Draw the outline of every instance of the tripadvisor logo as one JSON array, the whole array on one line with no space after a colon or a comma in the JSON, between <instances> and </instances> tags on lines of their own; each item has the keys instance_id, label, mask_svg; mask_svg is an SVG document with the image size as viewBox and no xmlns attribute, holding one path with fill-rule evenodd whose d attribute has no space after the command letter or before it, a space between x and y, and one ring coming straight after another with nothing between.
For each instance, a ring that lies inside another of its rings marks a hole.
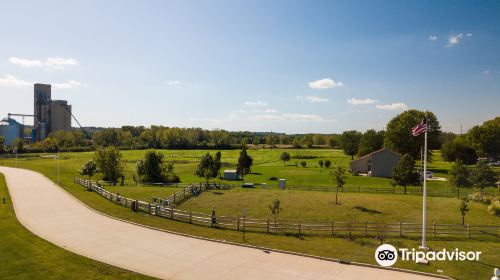
<instances>
[{"instance_id":1,"label":"tripadvisor logo","mask_svg":"<svg viewBox=\"0 0 500 280\"><path fill-rule=\"evenodd\" d=\"M401 248L398 250L393 246L389 244L383 244L376 249L375 254L375 259L379 265L386 267L394 265L398 259L398 255L401 259L401 261L411 261L418 262L426 260L429 261L479 261L482 251L461 251L457 248L451 250L443 249L439 251L419 251L415 249Z\"/></svg>"}]
</instances>

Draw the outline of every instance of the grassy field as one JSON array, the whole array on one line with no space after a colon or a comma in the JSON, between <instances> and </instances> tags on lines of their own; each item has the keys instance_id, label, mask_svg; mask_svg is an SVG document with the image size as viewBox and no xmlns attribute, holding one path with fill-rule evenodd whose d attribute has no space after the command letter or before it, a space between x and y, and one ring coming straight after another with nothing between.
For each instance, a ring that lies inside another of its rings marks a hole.
<instances>
[{"instance_id":1,"label":"grassy field","mask_svg":"<svg viewBox=\"0 0 500 280\"><path fill-rule=\"evenodd\" d=\"M191 210L196 212L209 213L215 207L217 215L234 216L240 216L243 208L247 208L247 216L254 218L262 218L273 217L269 207L274 199L280 199L283 210L279 217L284 220L323 221L360 221L396 223L400 222L421 223L422 198L418 196L360 194L356 193L339 193L339 199L340 205L335 205L335 192L316 192L285 190L247 189L236 188L229 190L212 190L190 199L178 208L185 210ZM458 208L460 200L454 198L428 197L427 202L429 220L437 223L456 224L461 223L461 218ZM487 225L492 224L500 225L500 218L489 214L486 205L478 203L469 203L470 210L466 216L466 223Z\"/></svg>"},{"instance_id":2,"label":"grassy field","mask_svg":"<svg viewBox=\"0 0 500 280\"><path fill-rule=\"evenodd\" d=\"M44 240L33 234L20 224L15 215L10 197L6 187L4 177L0 173L0 197L6 197L6 204L0 204L0 279L114 279L120 278L125 279L150 279L150 278L86 258L60 248Z\"/></svg>"},{"instance_id":3,"label":"grassy field","mask_svg":"<svg viewBox=\"0 0 500 280\"><path fill-rule=\"evenodd\" d=\"M141 213L135 213L124 207L116 205L72 182L73 178L84 161L92 157L92 153L71 153L62 155L61 174L62 187L94 209L120 218L147 225L183 233L241 243L342 259L375 264L373 253L380 241L370 238L358 238L351 240L340 238L303 236L299 237L256 233L247 233L244 241L240 232L208 228L160 218ZM396 267L436 273L443 273L457 279L487 279L491 277L494 266L500 266L500 258L497 252L500 251L500 242L486 242L474 239L460 241L443 239L429 241L429 245L436 250L441 248L483 251L481 262L432 262L428 267L408 262L397 262ZM366 195L363 207L381 212L372 216L385 215L398 219L404 217L415 219L419 218L405 213L410 211L404 200L400 205L404 208L392 208L388 206L369 205L372 199L379 200L378 204L387 204L400 196L378 195ZM164 151L171 159L176 161L176 171L185 183L190 178L199 181L188 167L196 165L197 159L204 151ZM18 160L2 160L3 165L16 166L39 171L53 180L57 180L57 162L52 159L24 159ZM284 215L290 215L296 211L307 215L311 209L296 210L296 206L292 206L294 200L304 200L315 203L314 196L328 196L318 206L327 207L332 194L323 192L287 191L291 200L283 198ZM281 151L267 151L274 156L266 156L263 151L250 151L256 162L255 171L262 167L260 178L267 178L272 175L262 172L267 168L274 170L282 168L294 176L296 170L305 170L300 167L284 167L282 162L265 162L265 159L278 158ZM450 213L441 213L440 209L439 200L430 208L437 217L456 223L459 218L456 204L458 200L450 199L445 200ZM167 196L173 188L130 187L114 187L123 195L130 188L130 195L144 195L148 199L151 191L159 191L158 196ZM352 212L361 219L367 219L373 215L353 209L360 202L349 200L347 194L340 194L340 200L343 204L337 214ZM390 239L385 241L398 247L418 248L419 240L407 239ZM348 160L339 150L300 150L296 152L329 154L331 160L336 153L340 159ZM221 195L207 193L208 197L200 196L200 200L210 200L229 195L239 195L240 190L233 190ZM126 151L123 156L130 162L129 170L133 160L141 157L145 151ZM216 206L217 211L239 212L247 197L235 202L233 207L223 210ZM467 219L479 219L483 205L471 205L472 209ZM224 162L236 161L238 151L223 151ZM255 215L268 216L266 208L269 203L267 200L256 205L264 205L260 210L255 209ZM316 168L306 168L308 176L316 177L327 172L321 172ZM389 184L388 178L375 180L359 181L366 185L378 185L378 180ZM325 178L315 183L322 185L328 181L328 177L325 173ZM146 194L139 193L133 194L133 188L143 190ZM490 222L493 217L485 213L483 218ZM189 203L199 203L194 200L181 207L189 207ZM270 191L268 199L272 199L274 191ZM199 205L199 207L207 207L211 209L213 205ZM412 198L402 197L411 203ZM336 211L324 213L328 216ZM372 178L357 177L361 179L376 179ZM414 207L420 207L416 201ZM249 215L254 213L250 208ZM418 210L410 210L417 214ZM183 160L189 163L179 163ZM301 180L299 175L296 180ZM414 200L419 201L417 196ZM262 192L257 195L266 194ZM348 182L353 178L349 177Z\"/></svg>"}]
</instances>

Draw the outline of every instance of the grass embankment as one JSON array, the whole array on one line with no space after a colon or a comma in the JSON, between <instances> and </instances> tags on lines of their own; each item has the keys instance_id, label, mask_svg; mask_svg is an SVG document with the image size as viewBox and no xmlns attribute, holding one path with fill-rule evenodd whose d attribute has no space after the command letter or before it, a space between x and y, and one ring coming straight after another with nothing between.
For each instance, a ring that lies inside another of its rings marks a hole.
<instances>
[{"instance_id":1,"label":"grass embankment","mask_svg":"<svg viewBox=\"0 0 500 280\"><path fill-rule=\"evenodd\" d=\"M119 218L146 225L192 235L278 249L354 261L375 264L373 256L375 248L379 245L379 241L372 238L358 238L351 240L340 238L303 236L299 237L247 232L245 241L242 237L242 233L230 230L215 229L178 222L147 215L143 213L135 213L126 208L112 203L94 193L85 191L83 187L73 183L73 176L77 175L76 170L89 158L89 154L82 155L78 154L62 155L63 160L61 166L61 177L62 187L89 206L97 210ZM458 248L462 250L477 250L482 251L481 262L433 262L428 266L407 262L397 262L396 267L435 273L441 273L459 279L486 279L491 278L494 265L500 266L500 242L487 242L474 239L459 241L442 240L428 241L431 247L436 250L443 248L451 249ZM17 166L41 172L53 180L57 179L57 161L49 159L42 160L18 160ZM389 239L385 241L398 247L418 248L419 240L405 239ZM4 165L15 166L15 160L3 160ZM385 198L386 204L391 202L392 196L378 195ZM312 194L308 192L299 192L305 196ZM294 207L287 207L284 213L290 210ZM396 210L403 213L406 208ZM326 194L321 191L317 194Z\"/></svg>"},{"instance_id":2,"label":"grass embankment","mask_svg":"<svg viewBox=\"0 0 500 280\"><path fill-rule=\"evenodd\" d=\"M10 197L5 183L4 176L0 173L0 199L5 198L5 204L0 200L0 279L125 279L151 279L151 278L96 261L90 259L65 250L47 241L40 238L32 233L19 223L16 217Z\"/></svg>"}]
</instances>

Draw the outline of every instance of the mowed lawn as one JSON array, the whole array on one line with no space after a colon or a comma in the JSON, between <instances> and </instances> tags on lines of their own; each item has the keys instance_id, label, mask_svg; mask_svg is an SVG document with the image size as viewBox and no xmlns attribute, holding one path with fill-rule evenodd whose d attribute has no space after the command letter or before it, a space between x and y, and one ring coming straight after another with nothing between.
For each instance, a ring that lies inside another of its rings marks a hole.
<instances>
[{"instance_id":1,"label":"mowed lawn","mask_svg":"<svg viewBox=\"0 0 500 280\"><path fill-rule=\"evenodd\" d=\"M210 213L214 207L217 215L232 216L242 216L242 209L247 209L247 217L258 218L264 218L273 217L269 207L275 199L279 199L283 210L280 214L280 218L284 220L321 221L337 221L378 222L395 223L400 222L421 223L422 215L422 197L418 196L347 193L339 193L339 205L335 205L335 192L300 191L288 190L264 189L260 188L254 189L237 188L229 190L210 190L181 204L179 208L196 212ZM460 200L456 198L427 197L428 221L444 224L457 224L461 223L459 208ZM500 225L500 217L490 215L487 211L487 205L471 202L469 206L470 210L466 216L466 223L481 225Z\"/></svg>"},{"instance_id":2,"label":"mowed lawn","mask_svg":"<svg viewBox=\"0 0 500 280\"><path fill-rule=\"evenodd\" d=\"M121 279L153 279L148 277L121 269L113 266L98 262L65 250L42 239L32 233L19 223L16 217L10 197L5 182L4 177L0 172L0 199L5 197L6 203L0 202L0 279Z\"/></svg>"},{"instance_id":3,"label":"mowed lawn","mask_svg":"<svg viewBox=\"0 0 500 280\"><path fill-rule=\"evenodd\" d=\"M329 160L334 164L341 164L348 168L351 157L344 154L341 149L260 149L247 151L254 160L251 173L244 177L246 182L263 183L273 186L277 186L277 181L269 179L273 177L286 179L289 186L333 186L329 168L319 168L318 160ZM161 150L166 160L174 163L175 172L180 178L182 183L195 183L205 180L193 174L202 155L208 152L214 154L216 150ZM78 171L84 162L93 158L94 152L87 152L83 153L61 153L61 168L74 176L79 176ZM135 162L144 156L145 150L122 151L125 164L125 185L134 186ZM349 173L346 186L357 186L387 187L391 186L391 179L360 176L353 176ZM38 158L38 155L31 155L27 154L25 158L18 159L17 163L21 168L28 161L30 166L37 165L47 168L57 168L57 161L52 158ZM439 151L434 151L433 161L429 165L429 170L435 172L435 176L446 177L451 164L443 161ZM235 169L240 150L221 150L223 166L221 172L226 169ZM446 182L434 181L428 181L429 188L439 188L447 186ZM281 153L287 151L293 158L285 163L279 159ZM12 166L16 164L15 159L0 159L0 163L3 162L7 165ZM306 160L307 165L304 169L299 163ZM242 182L226 182L232 184L239 184ZM300 159L306 157L310 159Z\"/></svg>"},{"instance_id":4,"label":"mowed lawn","mask_svg":"<svg viewBox=\"0 0 500 280\"><path fill-rule=\"evenodd\" d=\"M300 237L247 232L244 240L241 232L236 231L216 229L179 222L148 215L144 213L136 213L125 207L119 206L101 197L93 192L85 191L83 187L73 183L73 178L85 160L90 159L94 153L70 153L61 155L61 182L63 188L89 206L104 213L126 220L141 224L187 234L245 244L285 250L346 260L375 264L373 253L381 241L371 238L357 238L353 240L338 238L315 236L304 236ZM433 262L428 266L419 265L409 262L398 262L395 267L448 275L456 279L490 279L495 266L500 266L500 242L487 242L474 239L454 240L440 239L429 241L429 245L437 251L442 248L468 250L479 250L483 252L480 262ZM24 159L16 161L12 159L6 160L0 160L0 164L25 168L40 172L54 181L57 180L57 161L52 159ZM385 241L398 247L417 248L420 240L394 238ZM124 155L127 160L141 157L145 151L125 151ZM194 156L202 155L203 151L163 151L168 153L190 154ZM283 214L289 212L293 208L285 203ZM306 195L311 193L326 194L325 192L313 192L303 191L299 193ZM382 198L386 197L385 204L390 199L392 195L378 195ZM137 187L147 193L150 187ZM230 151L236 160L238 151ZM13 262L14 258L8 258L6 262ZM193 157L193 166L198 162ZM278 156L282 151L274 151ZM76 274L81 270L75 267ZM396 209L402 212L407 210L403 209ZM222 150L223 157L227 152ZM181 173L181 179L186 182L183 177ZM192 178L197 178L191 173ZM451 214L453 218L457 214ZM281 163L277 161L276 166ZM132 181L127 183L133 185ZM30 247L29 243L24 245Z\"/></svg>"}]
</instances>

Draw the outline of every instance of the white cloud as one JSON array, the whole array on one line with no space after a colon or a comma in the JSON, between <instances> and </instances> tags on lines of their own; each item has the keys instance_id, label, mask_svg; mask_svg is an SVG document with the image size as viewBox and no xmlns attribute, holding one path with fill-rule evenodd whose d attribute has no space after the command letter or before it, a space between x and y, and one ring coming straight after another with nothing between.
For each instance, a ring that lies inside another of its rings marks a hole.
<instances>
[{"instance_id":1,"label":"white cloud","mask_svg":"<svg viewBox=\"0 0 500 280\"><path fill-rule=\"evenodd\" d=\"M27 68L32 68L37 67L49 70L55 69L58 70L64 69L67 66L75 66L79 65L79 61L73 58L55 57L48 57L43 61L35 59L34 60L22 58L14 57L10 57L8 61L12 64L21 66Z\"/></svg>"},{"instance_id":2,"label":"white cloud","mask_svg":"<svg viewBox=\"0 0 500 280\"><path fill-rule=\"evenodd\" d=\"M311 103L324 102L328 102L329 100L330 99L320 97L318 96L304 96L306 97L301 96L297 96L297 99L302 100L300 99L305 99L311 102Z\"/></svg>"},{"instance_id":3,"label":"white cloud","mask_svg":"<svg viewBox=\"0 0 500 280\"><path fill-rule=\"evenodd\" d=\"M86 84L77 81L71 80L65 83L60 83L52 84L52 87L59 89L67 89L72 88L78 86L85 86Z\"/></svg>"},{"instance_id":4,"label":"white cloud","mask_svg":"<svg viewBox=\"0 0 500 280\"><path fill-rule=\"evenodd\" d=\"M233 110L233 113L246 113L246 110Z\"/></svg>"},{"instance_id":5,"label":"white cloud","mask_svg":"<svg viewBox=\"0 0 500 280\"><path fill-rule=\"evenodd\" d=\"M164 83L168 86L178 86L182 83L180 81L176 80L170 80L172 81L167 81Z\"/></svg>"},{"instance_id":6,"label":"white cloud","mask_svg":"<svg viewBox=\"0 0 500 280\"><path fill-rule=\"evenodd\" d=\"M33 82L31 82L24 80L18 78L12 75L7 74L2 77L0 77L0 86L16 87L29 86L33 86Z\"/></svg>"},{"instance_id":7,"label":"white cloud","mask_svg":"<svg viewBox=\"0 0 500 280\"><path fill-rule=\"evenodd\" d=\"M489 70L485 70L481 72L483 73L481 74L489 74L492 72Z\"/></svg>"},{"instance_id":8,"label":"white cloud","mask_svg":"<svg viewBox=\"0 0 500 280\"><path fill-rule=\"evenodd\" d=\"M392 111L399 110L407 110L408 108L408 106L404 103L394 103L390 104L380 104L376 105L376 108L384 110L388 110Z\"/></svg>"},{"instance_id":9,"label":"white cloud","mask_svg":"<svg viewBox=\"0 0 500 280\"><path fill-rule=\"evenodd\" d=\"M273 108L268 108L270 109L263 110L267 113L276 113L279 111Z\"/></svg>"},{"instance_id":10,"label":"white cloud","mask_svg":"<svg viewBox=\"0 0 500 280\"><path fill-rule=\"evenodd\" d=\"M14 57L10 57L8 61L12 64L21 66L26 68L39 67L43 66L43 63L39 60L32 60Z\"/></svg>"},{"instance_id":11,"label":"white cloud","mask_svg":"<svg viewBox=\"0 0 500 280\"><path fill-rule=\"evenodd\" d=\"M249 106L260 106L264 107L269 105L265 102L263 102L259 100L255 101L248 101L244 102L244 105Z\"/></svg>"},{"instance_id":12,"label":"white cloud","mask_svg":"<svg viewBox=\"0 0 500 280\"><path fill-rule=\"evenodd\" d=\"M434 35L430 35L429 38L430 41L434 41L438 39L438 37Z\"/></svg>"},{"instance_id":13,"label":"white cloud","mask_svg":"<svg viewBox=\"0 0 500 280\"><path fill-rule=\"evenodd\" d=\"M371 98L361 99L351 98L347 100L347 103L355 106L360 105L365 105L374 104L379 102L378 100L370 99Z\"/></svg>"},{"instance_id":14,"label":"white cloud","mask_svg":"<svg viewBox=\"0 0 500 280\"><path fill-rule=\"evenodd\" d=\"M329 78L325 78L325 79L318 80L308 83L309 87L313 89L327 89L332 88L339 87L343 86L343 83L339 81L340 82L337 82Z\"/></svg>"},{"instance_id":15,"label":"white cloud","mask_svg":"<svg viewBox=\"0 0 500 280\"><path fill-rule=\"evenodd\" d=\"M470 37L474 34L470 33L467 33L466 36L468 37Z\"/></svg>"},{"instance_id":16,"label":"white cloud","mask_svg":"<svg viewBox=\"0 0 500 280\"><path fill-rule=\"evenodd\" d=\"M447 45L444 46L449 47L451 47L459 43L460 41L463 37L464 36L463 33L459 33L459 34L449 36Z\"/></svg>"}]
</instances>

